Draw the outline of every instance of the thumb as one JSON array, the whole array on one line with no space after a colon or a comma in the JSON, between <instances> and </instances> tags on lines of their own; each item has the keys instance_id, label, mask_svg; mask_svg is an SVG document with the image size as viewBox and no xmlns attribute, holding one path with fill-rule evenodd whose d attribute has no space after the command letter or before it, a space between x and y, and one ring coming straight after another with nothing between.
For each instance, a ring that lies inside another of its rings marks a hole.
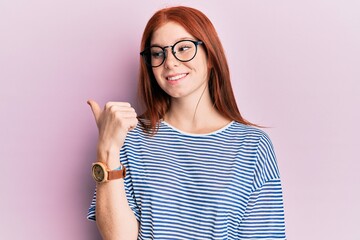
<instances>
[{"instance_id":1,"label":"thumb","mask_svg":"<svg viewBox=\"0 0 360 240\"><path fill-rule=\"evenodd\" d=\"M100 116L102 111L99 105L98 104L98 103L93 100L88 100L87 102L91 108L92 111L96 121L97 124L98 122L98 120Z\"/></svg>"}]
</instances>

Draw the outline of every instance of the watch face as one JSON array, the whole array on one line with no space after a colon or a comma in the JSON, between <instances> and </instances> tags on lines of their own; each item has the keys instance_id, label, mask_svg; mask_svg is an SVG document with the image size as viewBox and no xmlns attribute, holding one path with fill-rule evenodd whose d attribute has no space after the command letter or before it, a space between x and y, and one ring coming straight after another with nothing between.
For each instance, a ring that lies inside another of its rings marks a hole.
<instances>
[{"instance_id":1,"label":"watch face","mask_svg":"<svg viewBox=\"0 0 360 240\"><path fill-rule=\"evenodd\" d=\"M93 176L96 181L101 182L104 180L104 174L105 176L103 168L99 165L95 164L93 167Z\"/></svg>"}]
</instances>

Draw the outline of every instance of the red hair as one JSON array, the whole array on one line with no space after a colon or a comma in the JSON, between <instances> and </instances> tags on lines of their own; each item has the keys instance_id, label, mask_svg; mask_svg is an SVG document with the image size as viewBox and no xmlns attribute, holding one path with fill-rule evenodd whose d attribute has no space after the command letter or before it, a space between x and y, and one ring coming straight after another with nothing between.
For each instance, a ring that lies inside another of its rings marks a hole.
<instances>
[{"instance_id":1,"label":"red hair","mask_svg":"<svg viewBox=\"0 0 360 240\"><path fill-rule=\"evenodd\" d=\"M150 46L152 35L159 27L169 22L174 22L182 26L188 32L197 39L202 41L208 58L209 78L209 90L211 99L215 107L220 114L229 119L248 125L254 125L243 118L239 112L233 92L230 80L230 75L228 65L221 42L213 25L209 19L204 14L198 10L193 8L182 6L165 8L158 11L151 17L146 26L142 37L141 46L141 51ZM147 132L155 133L158 124L170 107L170 101L171 97L164 91L160 87L157 83L151 68L141 59L140 64L139 84L138 89L139 96L143 103L146 110L140 117L147 121L140 121Z\"/></svg>"}]
</instances>

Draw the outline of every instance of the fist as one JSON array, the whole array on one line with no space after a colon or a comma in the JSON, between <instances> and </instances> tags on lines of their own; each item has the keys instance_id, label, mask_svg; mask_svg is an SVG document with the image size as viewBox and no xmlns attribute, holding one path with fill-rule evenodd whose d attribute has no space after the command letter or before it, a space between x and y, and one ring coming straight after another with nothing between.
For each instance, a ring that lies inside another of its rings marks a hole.
<instances>
[{"instance_id":1,"label":"fist","mask_svg":"<svg viewBox=\"0 0 360 240\"><path fill-rule=\"evenodd\" d=\"M126 137L127 133L134 128L135 128L138 122L136 113L134 108L132 108L130 104L126 102L108 102L102 111L98 104L98 103L90 99L88 102L91 108L99 131L98 152L102 152L107 153L114 151L118 152L123 145Z\"/></svg>"}]
</instances>

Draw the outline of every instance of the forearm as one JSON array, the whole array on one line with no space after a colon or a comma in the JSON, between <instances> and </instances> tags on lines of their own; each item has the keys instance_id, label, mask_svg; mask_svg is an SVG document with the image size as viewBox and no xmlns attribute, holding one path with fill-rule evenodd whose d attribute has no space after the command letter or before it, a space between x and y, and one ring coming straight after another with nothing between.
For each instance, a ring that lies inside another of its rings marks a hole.
<instances>
[{"instance_id":1,"label":"forearm","mask_svg":"<svg viewBox=\"0 0 360 240\"><path fill-rule=\"evenodd\" d=\"M139 224L135 217L135 216L128 204L124 188L124 179L118 179L106 183L98 184L97 188L96 213L97 225L102 236L106 240L117 240L124 239L126 240L137 239Z\"/></svg>"},{"instance_id":2,"label":"forearm","mask_svg":"<svg viewBox=\"0 0 360 240\"><path fill-rule=\"evenodd\" d=\"M129 206L126 195L124 184L124 179L116 179L103 183L97 184L96 213L97 225L104 240L118 240L122 239L127 240L137 239L139 224L132 210ZM111 170L119 167L118 150L110 151L102 151L98 149L98 159L100 159L106 163Z\"/></svg>"}]
</instances>

